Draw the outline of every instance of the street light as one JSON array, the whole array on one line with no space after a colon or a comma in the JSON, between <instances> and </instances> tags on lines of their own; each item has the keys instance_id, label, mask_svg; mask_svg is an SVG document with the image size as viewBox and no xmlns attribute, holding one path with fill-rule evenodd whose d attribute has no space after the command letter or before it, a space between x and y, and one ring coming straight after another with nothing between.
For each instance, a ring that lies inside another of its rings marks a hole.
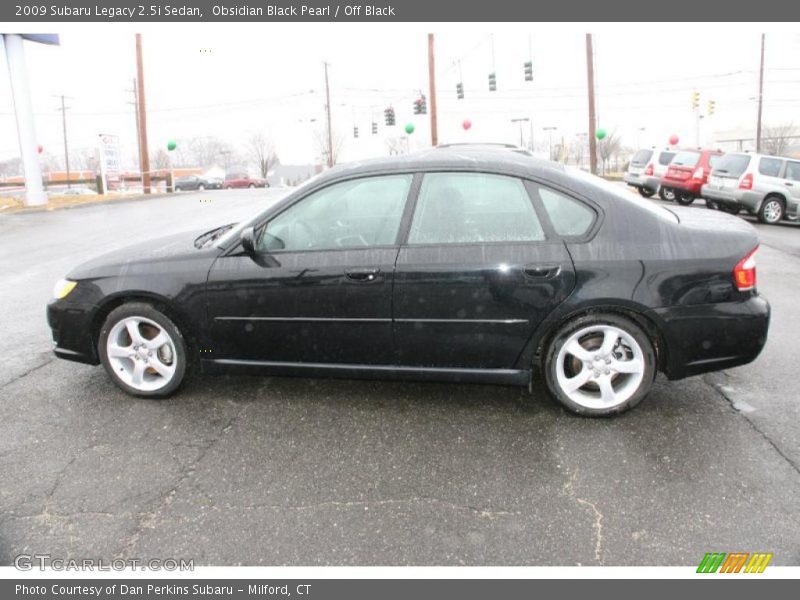
<instances>
[{"instance_id":1,"label":"street light","mask_svg":"<svg viewBox=\"0 0 800 600\"><path fill-rule=\"evenodd\" d=\"M552 155L552 132L558 129L558 127L554 126L546 126L542 128L543 130L548 132L549 140L549 160L553 160Z\"/></svg>"},{"instance_id":2,"label":"street light","mask_svg":"<svg viewBox=\"0 0 800 600\"><path fill-rule=\"evenodd\" d=\"M512 118L510 122L519 124L520 138L520 147L524 147L523 134L523 123L531 122L529 116L524 118Z\"/></svg>"}]
</instances>

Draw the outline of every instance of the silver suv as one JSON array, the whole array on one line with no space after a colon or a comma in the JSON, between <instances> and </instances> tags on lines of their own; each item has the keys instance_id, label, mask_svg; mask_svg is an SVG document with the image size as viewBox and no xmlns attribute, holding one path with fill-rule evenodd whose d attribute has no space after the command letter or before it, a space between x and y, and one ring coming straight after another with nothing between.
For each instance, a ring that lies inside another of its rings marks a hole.
<instances>
[{"instance_id":1,"label":"silver suv","mask_svg":"<svg viewBox=\"0 0 800 600\"><path fill-rule=\"evenodd\" d=\"M651 198L659 189L659 183L661 178L665 173L669 164L677 152L666 149L662 150L652 149L641 149L635 153L623 178L628 185L636 188L643 197Z\"/></svg>"},{"instance_id":2,"label":"silver suv","mask_svg":"<svg viewBox=\"0 0 800 600\"><path fill-rule=\"evenodd\" d=\"M797 219L800 202L800 160L752 153L730 153L724 155L715 165L706 184L701 188L701 195L712 206L734 213L743 208L756 215L762 223L777 223L784 218Z\"/></svg>"}]
</instances>

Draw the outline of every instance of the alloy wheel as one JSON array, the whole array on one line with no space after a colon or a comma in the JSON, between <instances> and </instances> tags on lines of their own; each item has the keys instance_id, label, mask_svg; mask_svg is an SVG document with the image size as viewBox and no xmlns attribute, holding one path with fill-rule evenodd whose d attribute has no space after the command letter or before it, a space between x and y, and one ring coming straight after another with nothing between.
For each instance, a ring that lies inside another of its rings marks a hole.
<instances>
[{"instance_id":1,"label":"alloy wheel","mask_svg":"<svg viewBox=\"0 0 800 600\"><path fill-rule=\"evenodd\" d=\"M611 409L628 401L638 389L644 377L646 367L643 350L630 334L618 327L610 325L592 325L574 332L566 341L557 355L556 376L558 385L571 401L587 409Z\"/></svg>"},{"instance_id":2,"label":"alloy wheel","mask_svg":"<svg viewBox=\"0 0 800 600\"><path fill-rule=\"evenodd\" d=\"M177 354L174 342L168 333L155 321L139 316L131 316L120 320L114 325L109 334L106 345L107 358L116 377L129 386L139 391L148 392L158 391L168 385L175 375L177 364Z\"/></svg>"}]
</instances>

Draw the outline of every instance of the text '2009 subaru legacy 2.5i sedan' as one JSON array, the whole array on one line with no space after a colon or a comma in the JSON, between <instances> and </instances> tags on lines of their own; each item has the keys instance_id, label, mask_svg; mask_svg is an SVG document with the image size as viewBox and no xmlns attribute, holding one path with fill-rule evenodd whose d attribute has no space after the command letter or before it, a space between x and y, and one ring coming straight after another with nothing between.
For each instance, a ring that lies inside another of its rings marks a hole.
<instances>
[{"instance_id":1,"label":"text '2009 subaru legacy 2.5i sedan'","mask_svg":"<svg viewBox=\"0 0 800 600\"><path fill-rule=\"evenodd\" d=\"M249 221L202 233L177 235L116 252L79 266L58 284L47 311L58 357L103 366L117 386L138 397L164 397L175 391L190 372L259 372L283 375L426 379L528 385L532 376L541 376L552 396L573 412L589 415L614 414L636 406L648 392L659 370L672 380L754 361L766 342L770 305L756 292L756 232L749 224L720 212L664 208L640 202L596 177L509 151L445 148L418 154L335 167Z\"/></svg>"}]
</instances>

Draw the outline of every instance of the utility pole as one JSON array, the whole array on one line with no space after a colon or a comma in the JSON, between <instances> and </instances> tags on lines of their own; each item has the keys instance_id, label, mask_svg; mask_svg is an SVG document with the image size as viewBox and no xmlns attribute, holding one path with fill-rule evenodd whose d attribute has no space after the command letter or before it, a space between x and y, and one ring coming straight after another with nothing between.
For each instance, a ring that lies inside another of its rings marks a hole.
<instances>
[{"instance_id":1,"label":"utility pole","mask_svg":"<svg viewBox=\"0 0 800 600\"><path fill-rule=\"evenodd\" d=\"M143 187L143 191L146 195L151 193L151 180L147 134L144 80L141 34L135 34L136 44L137 79L135 88L137 95L137 110L138 132L140 160L140 168L142 173Z\"/></svg>"},{"instance_id":2,"label":"utility pole","mask_svg":"<svg viewBox=\"0 0 800 600\"><path fill-rule=\"evenodd\" d=\"M434 33L428 33L428 59L429 81L430 111L431 143L434 148L438 145L438 132L437 109L436 95L435 74Z\"/></svg>"},{"instance_id":3,"label":"utility pole","mask_svg":"<svg viewBox=\"0 0 800 600\"><path fill-rule=\"evenodd\" d=\"M328 167L330 168L334 166L333 140L332 132L331 111L330 93L328 71L329 63L324 61L325 82L326 104L327 136L328 155L327 160Z\"/></svg>"},{"instance_id":4,"label":"utility pole","mask_svg":"<svg viewBox=\"0 0 800 600\"><path fill-rule=\"evenodd\" d=\"M60 96L60 111L62 114L62 123L64 147L65 162L67 181L67 189L71 188L71 178L69 157L68 148L68 142L66 118L66 112L67 108L65 105L65 97L62 93Z\"/></svg>"},{"instance_id":5,"label":"utility pole","mask_svg":"<svg viewBox=\"0 0 800 600\"><path fill-rule=\"evenodd\" d=\"M590 170L592 174L596 174L597 170L596 137L595 91L594 86L594 59L592 34L587 32L586 37L587 82L588 86L589 124L589 140Z\"/></svg>"},{"instance_id":6,"label":"utility pole","mask_svg":"<svg viewBox=\"0 0 800 600\"><path fill-rule=\"evenodd\" d=\"M137 151L137 155L139 162L140 173L142 171L141 158L141 142L139 134L139 122L138 99L137 84L135 76L132 81L132 88L129 90L124 90L133 93L133 102L126 102L134 107L136 129Z\"/></svg>"},{"instance_id":7,"label":"utility pole","mask_svg":"<svg viewBox=\"0 0 800 600\"><path fill-rule=\"evenodd\" d=\"M765 52L765 34L762 32L761 39L760 61L759 80L757 126L756 131L756 152L761 152L762 130L763 91L764 66Z\"/></svg>"}]
</instances>

